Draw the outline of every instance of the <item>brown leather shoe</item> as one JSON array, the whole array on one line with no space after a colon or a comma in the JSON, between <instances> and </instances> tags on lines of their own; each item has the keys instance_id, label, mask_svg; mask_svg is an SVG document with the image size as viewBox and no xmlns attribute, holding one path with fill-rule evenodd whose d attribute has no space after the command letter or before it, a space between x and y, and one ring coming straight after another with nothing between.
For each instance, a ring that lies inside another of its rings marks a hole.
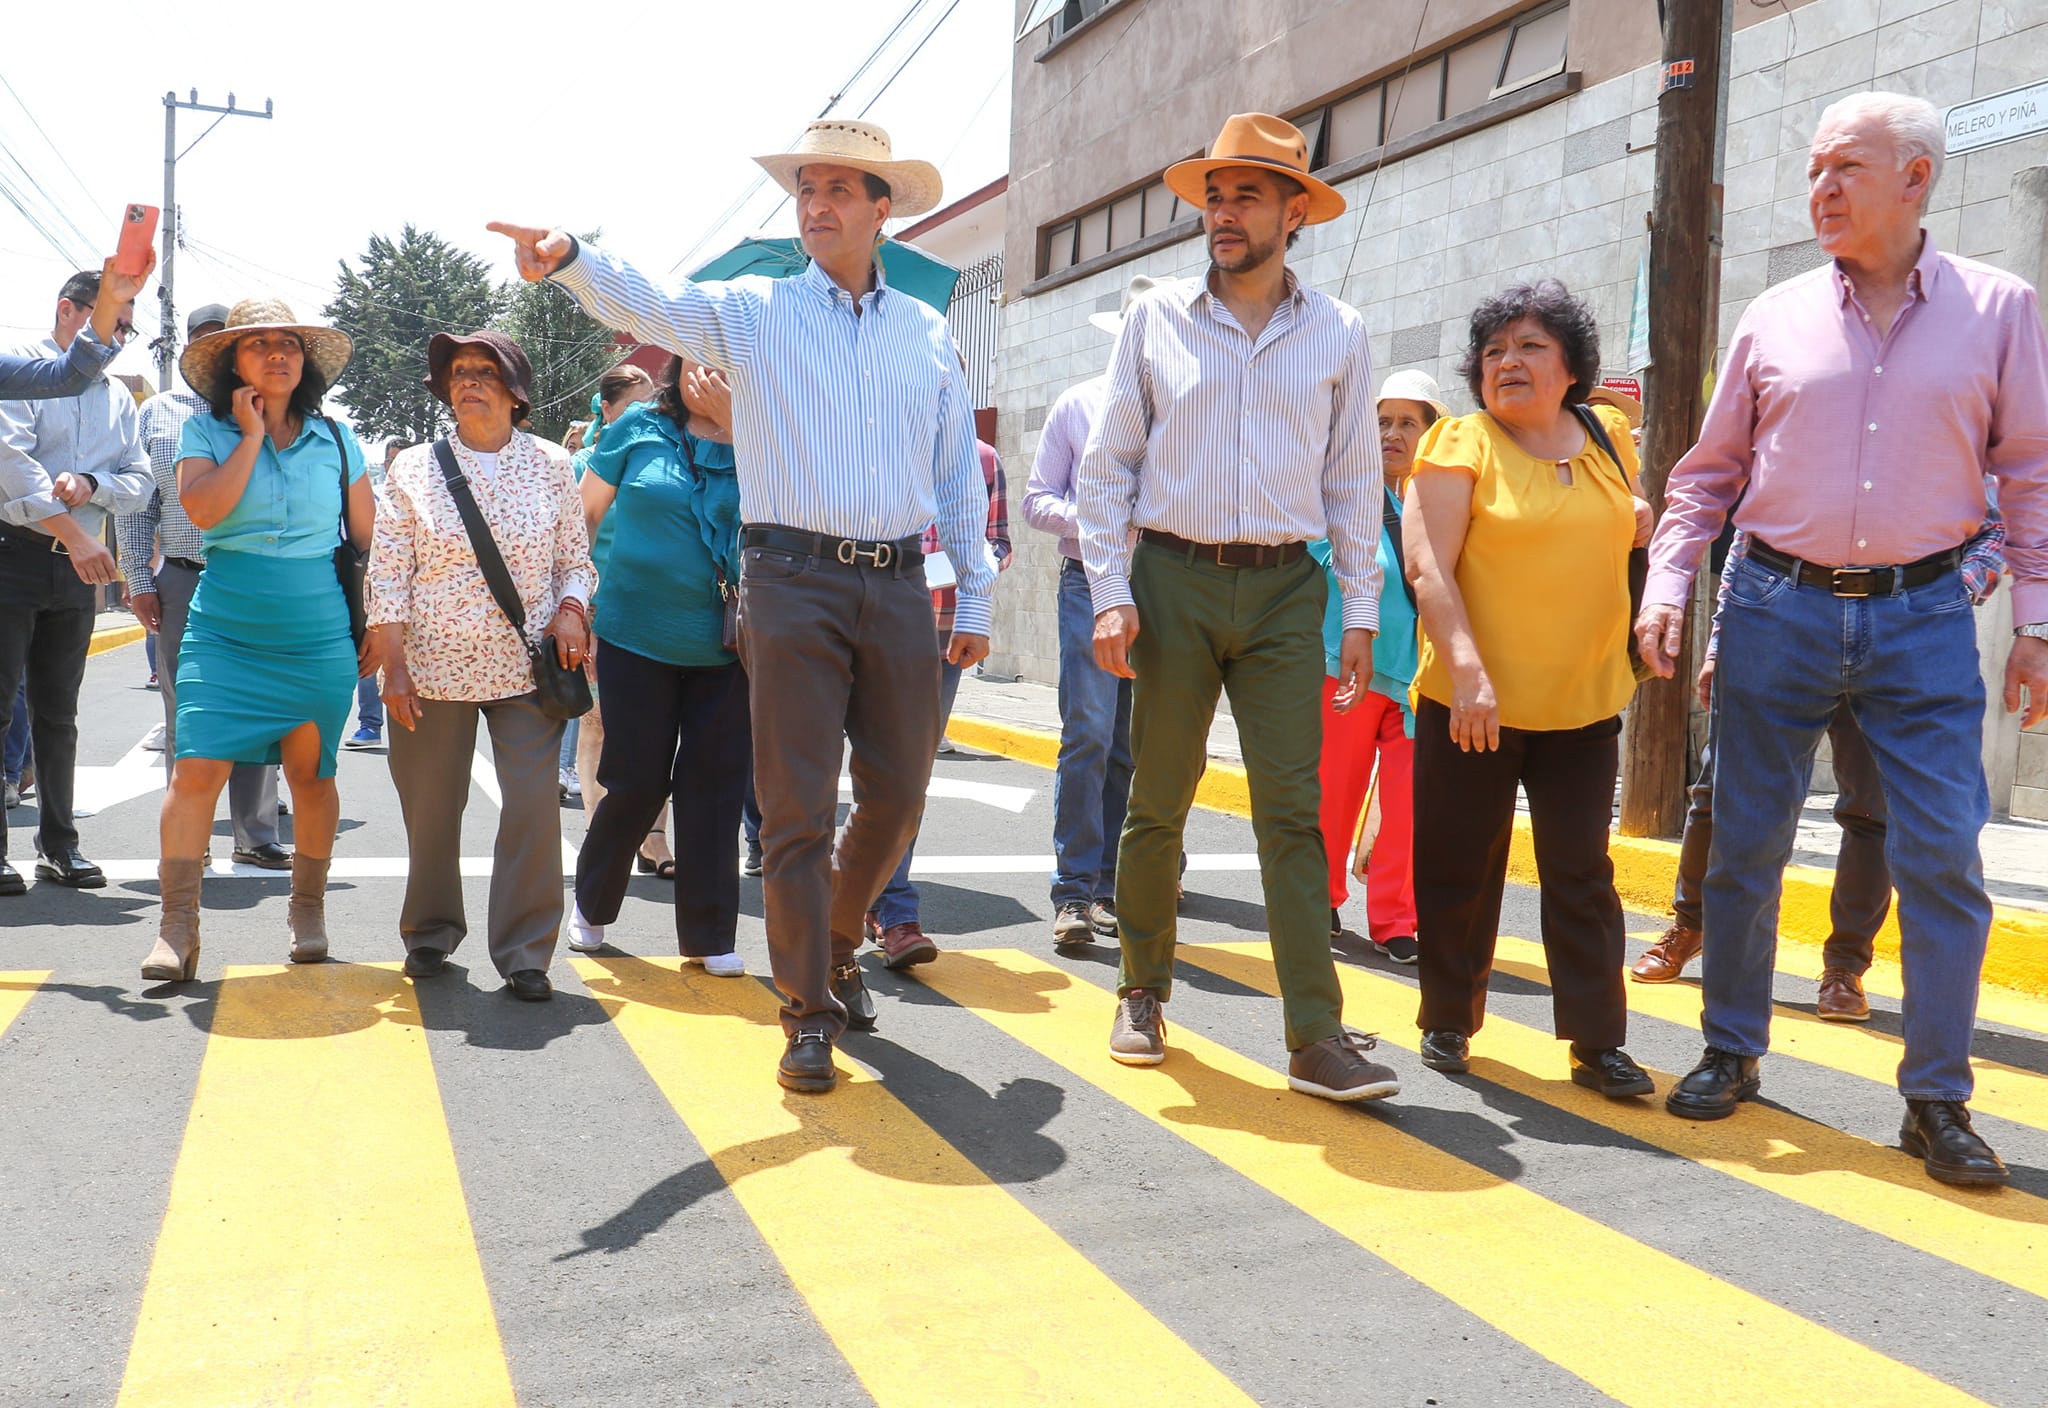
<instances>
[{"instance_id":1,"label":"brown leather shoe","mask_svg":"<svg viewBox=\"0 0 2048 1408\"><path fill-rule=\"evenodd\" d=\"M1816 1014L1822 1021L1865 1023L1870 1017L1870 1008L1859 976L1844 969L1828 968L1821 975Z\"/></svg>"},{"instance_id":2,"label":"brown leather shoe","mask_svg":"<svg viewBox=\"0 0 2048 1408\"><path fill-rule=\"evenodd\" d=\"M877 940L883 951L884 966L893 969L912 966L934 960L938 955L938 947L922 930L918 922L911 921L890 926L880 931Z\"/></svg>"},{"instance_id":3,"label":"brown leather shoe","mask_svg":"<svg viewBox=\"0 0 2048 1408\"><path fill-rule=\"evenodd\" d=\"M1680 977L1687 963L1701 952L1702 938L1700 930L1674 922L1661 939L1644 952L1629 969L1633 981L1647 983L1668 983Z\"/></svg>"}]
</instances>

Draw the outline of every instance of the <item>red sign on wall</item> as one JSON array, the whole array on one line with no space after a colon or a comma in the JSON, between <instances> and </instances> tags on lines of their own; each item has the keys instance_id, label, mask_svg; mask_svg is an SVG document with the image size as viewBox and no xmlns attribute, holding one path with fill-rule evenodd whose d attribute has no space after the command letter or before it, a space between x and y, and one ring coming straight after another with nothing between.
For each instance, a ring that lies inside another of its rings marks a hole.
<instances>
[{"instance_id":1,"label":"red sign on wall","mask_svg":"<svg viewBox=\"0 0 2048 1408\"><path fill-rule=\"evenodd\" d=\"M1606 377L1602 379L1600 385L1628 396L1640 403L1643 399L1643 391L1640 378L1632 377Z\"/></svg>"}]
</instances>

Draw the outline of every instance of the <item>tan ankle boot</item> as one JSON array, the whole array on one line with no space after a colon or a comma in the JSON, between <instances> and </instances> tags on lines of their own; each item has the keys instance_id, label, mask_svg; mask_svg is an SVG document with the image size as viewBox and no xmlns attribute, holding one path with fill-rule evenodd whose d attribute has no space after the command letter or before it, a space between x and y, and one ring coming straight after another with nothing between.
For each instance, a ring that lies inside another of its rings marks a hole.
<instances>
[{"instance_id":1,"label":"tan ankle boot","mask_svg":"<svg viewBox=\"0 0 2048 1408\"><path fill-rule=\"evenodd\" d=\"M309 858L301 851L293 855L291 891L286 922L293 938L288 956L293 963L315 963L327 960L329 948L324 919L324 897L330 860Z\"/></svg>"},{"instance_id":2,"label":"tan ankle boot","mask_svg":"<svg viewBox=\"0 0 2048 1408\"><path fill-rule=\"evenodd\" d=\"M195 974L201 947L199 923L200 886L204 863L199 860L162 860L158 863L161 901L160 935L140 969L142 978L172 982L191 980Z\"/></svg>"}]
</instances>

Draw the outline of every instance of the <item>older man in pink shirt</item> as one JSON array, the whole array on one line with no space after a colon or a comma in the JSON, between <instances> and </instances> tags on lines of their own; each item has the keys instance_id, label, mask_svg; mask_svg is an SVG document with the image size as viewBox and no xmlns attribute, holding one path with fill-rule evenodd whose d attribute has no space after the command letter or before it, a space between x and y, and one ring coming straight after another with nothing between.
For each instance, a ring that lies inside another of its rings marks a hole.
<instances>
[{"instance_id":1,"label":"older man in pink shirt","mask_svg":"<svg viewBox=\"0 0 2048 1408\"><path fill-rule=\"evenodd\" d=\"M2003 1184L2007 1170L1969 1123L1970 1056L1977 988L1990 919L1977 840L1990 808L1980 757L1983 693L1970 599L1957 571L1962 547L1984 518L1988 474L2005 518L2018 628L2004 701L2034 724L2048 712L2048 356L2034 289L2013 275L1938 251L1919 223L1942 168L1944 132L1938 111L1917 98L1866 92L1840 101L1823 113L1808 162L1810 215L1829 265L1770 289L1754 301L1736 331L1697 446L1673 469L1637 634L1659 673L1671 673L1692 575L1731 509L1751 546L1730 564L1717 679L1715 831L1704 895L1704 1059L1667 1097L1673 1114L1720 1119L1759 1091L1758 1063L1768 1044L1779 893L1817 743L1843 700L1869 740L1893 819L1887 852L1897 881L1905 985L1902 1144L1940 1181Z\"/></svg>"}]
</instances>

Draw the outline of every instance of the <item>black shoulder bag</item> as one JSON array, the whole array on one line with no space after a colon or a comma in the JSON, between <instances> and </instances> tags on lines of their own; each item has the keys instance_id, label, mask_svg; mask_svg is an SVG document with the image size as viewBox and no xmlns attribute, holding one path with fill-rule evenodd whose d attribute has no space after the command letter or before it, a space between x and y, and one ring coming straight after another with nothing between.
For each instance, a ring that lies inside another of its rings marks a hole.
<instances>
[{"instance_id":1,"label":"black shoulder bag","mask_svg":"<svg viewBox=\"0 0 2048 1408\"><path fill-rule=\"evenodd\" d=\"M1642 547L1632 547L1628 555L1627 571L1630 611L1625 641L1625 653L1634 679L1640 683L1652 678L1656 673L1643 658L1634 627L1642 609L1648 569L1648 550ZM1590 406L1580 403L1572 407L1591 440L1615 465L1627 487L1626 472L1612 442Z\"/></svg>"},{"instance_id":2,"label":"black shoulder bag","mask_svg":"<svg viewBox=\"0 0 2048 1408\"><path fill-rule=\"evenodd\" d=\"M528 638L524 608L509 572L474 499L467 480L461 472L447 437L435 441L434 452L448 489L461 516L475 556L495 601L518 635L529 656L539 706L546 716L563 721L580 717L593 707L593 698L584 671L562 666L552 633L535 643Z\"/></svg>"},{"instance_id":3,"label":"black shoulder bag","mask_svg":"<svg viewBox=\"0 0 2048 1408\"><path fill-rule=\"evenodd\" d=\"M349 480L347 458L335 423L331 417L321 416L335 445L340 463L341 510L340 519L340 539L333 553L334 566L347 606L351 638L359 653L367 632L366 577L369 552L354 545L349 532Z\"/></svg>"}]
</instances>

